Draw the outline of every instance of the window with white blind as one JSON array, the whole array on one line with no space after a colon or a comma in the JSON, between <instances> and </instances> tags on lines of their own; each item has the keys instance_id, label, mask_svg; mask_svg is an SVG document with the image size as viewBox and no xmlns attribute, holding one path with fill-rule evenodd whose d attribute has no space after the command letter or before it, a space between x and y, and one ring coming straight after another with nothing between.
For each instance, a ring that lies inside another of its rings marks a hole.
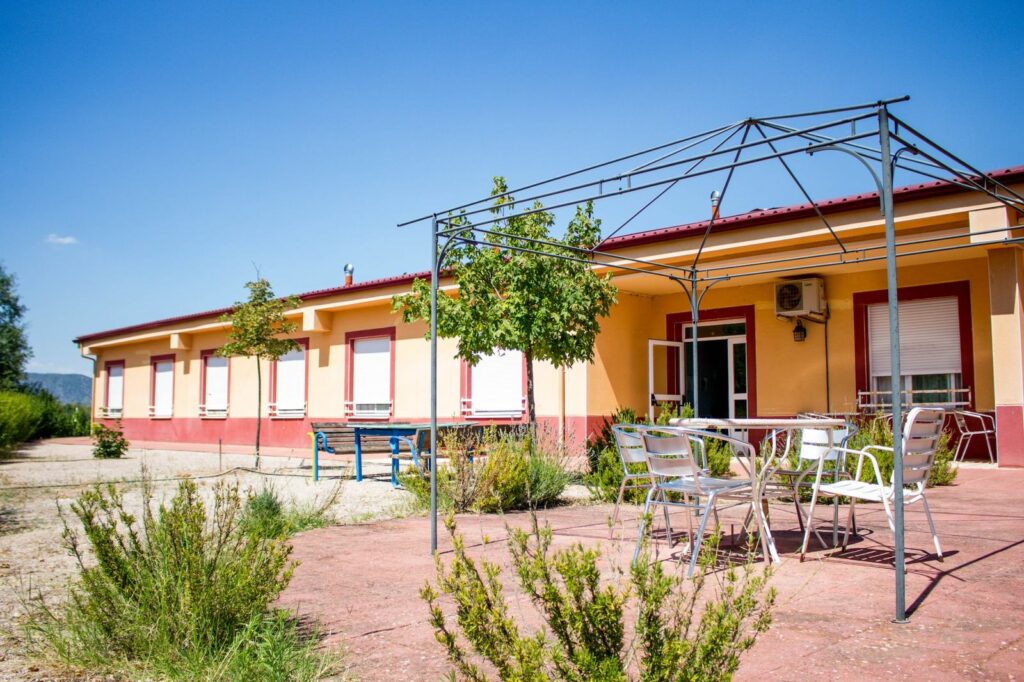
<instances>
[{"instance_id":1,"label":"window with white blind","mask_svg":"<svg viewBox=\"0 0 1024 682\"><path fill-rule=\"evenodd\" d=\"M168 418L172 416L173 410L173 378L174 360L169 358L152 360L152 379L153 383L151 397L150 416L156 418Z\"/></svg>"},{"instance_id":2,"label":"window with white blind","mask_svg":"<svg viewBox=\"0 0 1024 682\"><path fill-rule=\"evenodd\" d=\"M523 373L523 356L520 351L500 350L489 355L483 356L476 365L470 368L470 395L465 401L465 410L470 416L485 418L518 418L523 414L524 408Z\"/></svg>"},{"instance_id":3,"label":"window with white blind","mask_svg":"<svg viewBox=\"0 0 1024 682\"><path fill-rule=\"evenodd\" d=\"M209 354L203 358L203 390L202 403L200 407L200 415L209 418L227 417L228 408L228 358Z\"/></svg>"},{"instance_id":4,"label":"window with white blind","mask_svg":"<svg viewBox=\"0 0 1024 682\"><path fill-rule=\"evenodd\" d=\"M956 391L961 388L962 372L958 299L953 297L903 301L899 302L901 390L907 398L904 403L951 405L959 399ZM878 392L878 402L891 405L891 359L888 303L868 305L869 363L873 391Z\"/></svg>"},{"instance_id":5,"label":"window with white blind","mask_svg":"<svg viewBox=\"0 0 1024 682\"><path fill-rule=\"evenodd\" d=\"M351 347L351 399L346 406L349 416L369 418L388 418L392 411L392 400L391 389L392 383L391 368L392 339L388 337L354 338Z\"/></svg>"},{"instance_id":6,"label":"window with white blind","mask_svg":"<svg viewBox=\"0 0 1024 682\"><path fill-rule=\"evenodd\" d=\"M105 408L106 416L113 417L122 417L124 382L124 366L121 362L107 365L107 375L106 404Z\"/></svg>"},{"instance_id":7,"label":"window with white blind","mask_svg":"<svg viewBox=\"0 0 1024 682\"><path fill-rule=\"evenodd\" d=\"M301 346L278 358L276 363L275 384L275 396L271 408L272 415L281 418L300 418L305 416L306 408L306 348Z\"/></svg>"}]
</instances>

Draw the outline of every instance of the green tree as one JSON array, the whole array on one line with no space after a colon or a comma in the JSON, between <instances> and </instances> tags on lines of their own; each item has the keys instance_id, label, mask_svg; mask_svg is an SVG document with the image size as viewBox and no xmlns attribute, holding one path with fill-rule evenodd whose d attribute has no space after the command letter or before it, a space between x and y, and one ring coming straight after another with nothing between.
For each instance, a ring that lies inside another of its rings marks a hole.
<instances>
[{"instance_id":1,"label":"green tree","mask_svg":"<svg viewBox=\"0 0 1024 682\"><path fill-rule=\"evenodd\" d=\"M11 390L17 388L22 382L25 376L24 372L26 363L32 356L32 352L28 344L23 319L26 309L21 303L15 289L16 282L15 277L7 272L0 263L0 390Z\"/></svg>"},{"instance_id":2,"label":"green tree","mask_svg":"<svg viewBox=\"0 0 1024 682\"><path fill-rule=\"evenodd\" d=\"M260 468L260 438L262 418L262 389L261 360L275 361L299 346L294 340L281 337L296 330L298 325L285 319L285 312L298 306L299 301L296 297L280 298L275 296L268 280L260 278L246 284L249 294L248 301L236 302L231 312L221 317L221 321L230 322L232 326L228 334L229 341L216 352L223 357L248 357L256 359L257 375L257 419L255 449L255 467Z\"/></svg>"},{"instance_id":3,"label":"green tree","mask_svg":"<svg viewBox=\"0 0 1024 682\"><path fill-rule=\"evenodd\" d=\"M519 350L525 355L527 371L527 405L530 424L536 426L533 360L547 361L559 368L592 359L600 317L606 317L617 296L610 275L598 276L587 264L558 257L579 256L564 246L591 249L600 243L600 220L594 217L592 203L577 207L562 240L550 235L556 217L546 211L501 219L489 229L496 234L478 235L473 239L481 243L457 243L447 252L441 265L442 271L451 272L459 288L456 296L438 296L438 336L458 339L458 356L474 366L481 357L497 350ZM394 297L393 308L401 312L405 322L430 319L430 282L419 279L413 282L411 293ZM492 193L496 198L491 212L500 217L506 205L515 204L503 177L495 177ZM460 217L453 217L452 226L466 224ZM546 240L555 244L540 244L531 240ZM529 249L541 254L514 250Z\"/></svg>"}]
</instances>

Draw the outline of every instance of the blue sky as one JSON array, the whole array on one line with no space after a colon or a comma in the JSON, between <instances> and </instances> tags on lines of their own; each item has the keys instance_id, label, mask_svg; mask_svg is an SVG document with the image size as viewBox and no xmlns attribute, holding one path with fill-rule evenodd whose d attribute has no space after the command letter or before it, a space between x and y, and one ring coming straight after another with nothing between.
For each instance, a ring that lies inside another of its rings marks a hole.
<instances>
[{"instance_id":1,"label":"blue sky","mask_svg":"<svg viewBox=\"0 0 1024 682\"><path fill-rule=\"evenodd\" d=\"M295 293L340 284L344 262L354 262L358 280L429 268L429 239L424 228L398 229L395 223L485 194L495 173L520 184L744 117L911 95L896 111L983 169L1024 164L1016 76L1024 65L1023 14L1015 3L493 3L3 3L0 7L0 261L18 276L37 371L89 371L70 339L78 334L226 305L239 298L255 263L280 293ZM665 197L632 231L703 218L708 194ZM791 188L749 181L768 196L761 198L738 174L725 214L800 200ZM871 189L864 173L835 173L813 178L816 193L842 194ZM608 226L625 209L598 207Z\"/></svg>"}]
</instances>

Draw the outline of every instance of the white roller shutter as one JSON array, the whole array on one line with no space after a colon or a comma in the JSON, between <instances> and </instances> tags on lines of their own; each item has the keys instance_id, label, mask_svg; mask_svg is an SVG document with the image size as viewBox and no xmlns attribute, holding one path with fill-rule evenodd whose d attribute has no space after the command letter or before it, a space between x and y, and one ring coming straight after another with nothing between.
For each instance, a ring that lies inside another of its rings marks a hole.
<instances>
[{"instance_id":1,"label":"white roller shutter","mask_svg":"<svg viewBox=\"0 0 1024 682\"><path fill-rule=\"evenodd\" d=\"M278 416L302 416L305 411L305 384L306 380L305 349L300 347L279 358L277 362L276 387L276 412Z\"/></svg>"},{"instance_id":2,"label":"white roller shutter","mask_svg":"<svg viewBox=\"0 0 1024 682\"><path fill-rule=\"evenodd\" d=\"M212 355L206 358L205 371L205 385L204 406L207 414L216 413L225 413L228 407L228 358Z\"/></svg>"},{"instance_id":3,"label":"white roller shutter","mask_svg":"<svg viewBox=\"0 0 1024 682\"><path fill-rule=\"evenodd\" d=\"M108 414L118 416L121 414L123 405L123 377L124 369L123 365L112 365L108 367L107 402L106 406Z\"/></svg>"},{"instance_id":4,"label":"white roller shutter","mask_svg":"<svg viewBox=\"0 0 1024 682\"><path fill-rule=\"evenodd\" d=\"M357 339L353 343L352 380L353 400L353 412L358 415L377 416L389 416L391 408L391 339L384 337L378 338Z\"/></svg>"},{"instance_id":5,"label":"white roller shutter","mask_svg":"<svg viewBox=\"0 0 1024 682\"><path fill-rule=\"evenodd\" d=\"M497 351L484 357L471 370L472 391L471 402L472 412L477 415L492 416L517 416L523 413L523 354L518 351Z\"/></svg>"},{"instance_id":6,"label":"white roller shutter","mask_svg":"<svg viewBox=\"0 0 1024 682\"><path fill-rule=\"evenodd\" d=\"M952 374L962 373L961 358L958 302L956 298L936 298L899 302L901 375ZM868 327L870 346L870 371L872 376L887 376L891 374L890 342L888 304L876 304L868 307Z\"/></svg>"},{"instance_id":7,"label":"white roller shutter","mask_svg":"<svg viewBox=\"0 0 1024 682\"><path fill-rule=\"evenodd\" d=\"M170 360L161 360L154 363L153 374L154 385L153 390L153 405L152 414L156 417L171 417L173 410L173 373L174 363Z\"/></svg>"}]
</instances>

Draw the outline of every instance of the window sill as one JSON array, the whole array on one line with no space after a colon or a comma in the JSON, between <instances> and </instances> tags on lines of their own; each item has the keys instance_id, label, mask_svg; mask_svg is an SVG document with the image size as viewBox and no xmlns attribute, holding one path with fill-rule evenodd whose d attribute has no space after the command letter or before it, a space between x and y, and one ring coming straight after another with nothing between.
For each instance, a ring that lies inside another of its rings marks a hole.
<instances>
[{"instance_id":1,"label":"window sill","mask_svg":"<svg viewBox=\"0 0 1024 682\"><path fill-rule=\"evenodd\" d=\"M303 414L287 415L270 415L270 420L302 420L306 418L306 416L303 412Z\"/></svg>"},{"instance_id":2,"label":"window sill","mask_svg":"<svg viewBox=\"0 0 1024 682\"><path fill-rule=\"evenodd\" d=\"M200 419L207 420L225 420L229 417L226 413L224 414L213 415L203 414L200 415Z\"/></svg>"},{"instance_id":3,"label":"window sill","mask_svg":"<svg viewBox=\"0 0 1024 682\"><path fill-rule=\"evenodd\" d=\"M149 418L151 420L169 420L173 419L173 415L150 415Z\"/></svg>"}]
</instances>

